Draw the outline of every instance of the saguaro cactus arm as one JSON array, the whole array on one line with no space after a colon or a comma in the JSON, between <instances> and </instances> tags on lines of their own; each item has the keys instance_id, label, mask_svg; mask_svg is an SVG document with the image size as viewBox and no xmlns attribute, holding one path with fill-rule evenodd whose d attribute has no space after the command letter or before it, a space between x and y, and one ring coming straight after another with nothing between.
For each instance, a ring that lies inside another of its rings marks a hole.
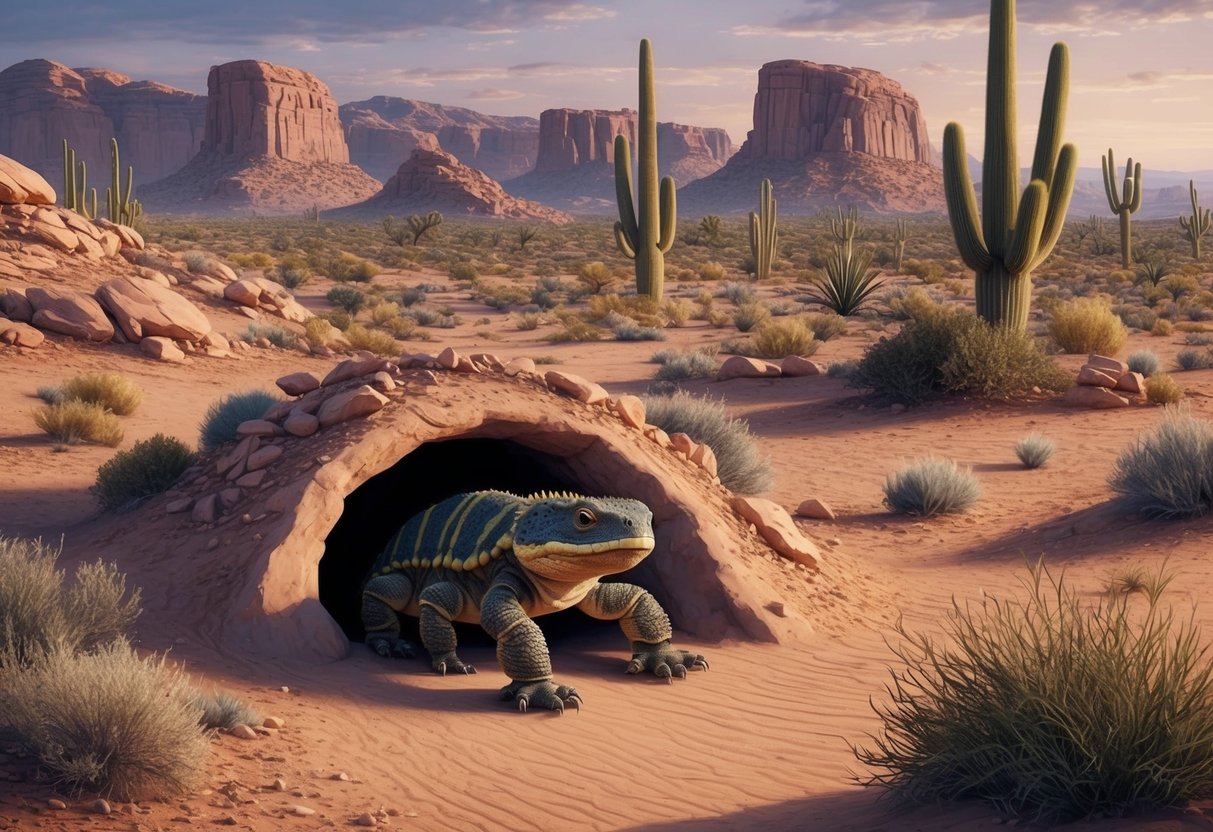
<instances>
[{"instance_id":1,"label":"saguaro cactus arm","mask_svg":"<svg viewBox=\"0 0 1213 832\"><path fill-rule=\"evenodd\" d=\"M657 244L658 250L664 254L669 251L674 241L676 232L676 185L672 177L664 176L660 184L660 201L659 205L660 217L660 231Z\"/></svg>"},{"instance_id":2,"label":"saguaro cactus arm","mask_svg":"<svg viewBox=\"0 0 1213 832\"><path fill-rule=\"evenodd\" d=\"M945 196L952 229L960 255L965 264L977 272L983 272L991 268L993 260L986 245L981 225L978 219L975 192L968 172L963 129L957 122L950 122L945 128L943 149Z\"/></svg>"},{"instance_id":3,"label":"saguaro cactus arm","mask_svg":"<svg viewBox=\"0 0 1213 832\"><path fill-rule=\"evenodd\" d=\"M1051 252L1062 233L1077 173L1077 151L1075 145L1066 143L1061 149L1053 174L1052 186L1048 188L1048 204L1036 254L1028 263L1026 270L1031 272L1044 261Z\"/></svg>"},{"instance_id":4,"label":"saguaro cactus arm","mask_svg":"<svg viewBox=\"0 0 1213 832\"><path fill-rule=\"evenodd\" d=\"M625 135L616 135L614 146L616 195L620 218L615 224L616 242L622 253L630 259L636 258L638 227L633 194L632 171L629 142Z\"/></svg>"}]
</instances>

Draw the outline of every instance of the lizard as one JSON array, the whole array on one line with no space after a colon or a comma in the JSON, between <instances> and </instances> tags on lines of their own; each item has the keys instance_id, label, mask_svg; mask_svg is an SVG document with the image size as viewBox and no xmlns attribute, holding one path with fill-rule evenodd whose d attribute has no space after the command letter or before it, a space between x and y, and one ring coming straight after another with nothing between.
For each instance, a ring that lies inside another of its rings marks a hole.
<instances>
[{"instance_id":1,"label":"lizard","mask_svg":"<svg viewBox=\"0 0 1213 832\"><path fill-rule=\"evenodd\" d=\"M409 519L393 536L375 562L363 589L361 615L368 647L383 657L413 657L414 645L400 637L400 615L419 617L421 642L430 655L433 671L475 673L475 668L458 658L454 622L478 623L495 640L498 663L511 682L500 690L501 699L514 701L520 711L540 707L564 713L566 704L579 710L584 701L575 688L554 682L548 647L534 617L575 606L593 618L618 621L633 650L627 673L650 672L669 681L686 677L688 670L708 670L704 656L672 647L670 618L650 592L634 584L598 581L601 577L625 571L645 559L655 545L651 511L641 500L542 492L523 497L502 491L477 491L450 496Z\"/></svg>"}]
</instances>

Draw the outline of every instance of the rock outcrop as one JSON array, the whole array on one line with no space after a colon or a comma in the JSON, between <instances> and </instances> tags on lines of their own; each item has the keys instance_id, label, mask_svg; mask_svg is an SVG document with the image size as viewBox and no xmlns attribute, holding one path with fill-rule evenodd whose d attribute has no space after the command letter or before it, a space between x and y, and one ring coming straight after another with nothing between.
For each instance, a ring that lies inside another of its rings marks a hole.
<instances>
[{"instance_id":1,"label":"rock outcrop","mask_svg":"<svg viewBox=\"0 0 1213 832\"><path fill-rule=\"evenodd\" d=\"M205 133L202 149L181 171L142 190L140 196L147 207L162 212L296 213L315 205L325 208L357 202L377 192L380 184L350 162L335 102L327 87L311 73L262 61L244 60L210 68Z\"/></svg>"},{"instance_id":2,"label":"rock outcrop","mask_svg":"<svg viewBox=\"0 0 1213 832\"><path fill-rule=\"evenodd\" d=\"M134 81L126 76L104 69L72 69L55 61L36 59L17 63L0 72L0 153L22 161L54 183L63 183L62 140L67 137L79 160L86 162L91 182L97 185L103 197L110 167L110 140L117 137L124 165L133 166L136 185L162 178L184 166L202 145L207 98L151 81Z\"/></svg>"},{"instance_id":3,"label":"rock outcrop","mask_svg":"<svg viewBox=\"0 0 1213 832\"><path fill-rule=\"evenodd\" d=\"M687 186L679 195L679 207L690 213L726 213L752 210L761 178L771 178L782 214L812 213L824 208L853 205L868 213L942 213L945 209L941 172L935 166L925 121L917 101L895 81L876 71L795 60L782 60L765 64L759 71L753 126L744 144L721 170Z\"/></svg>"},{"instance_id":4,"label":"rock outcrop","mask_svg":"<svg viewBox=\"0 0 1213 832\"><path fill-rule=\"evenodd\" d=\"M481 171L464 165L451 154L440 150L426 150L417 148L379 193L364 202L331 212L331 216L370 216L381 217L387 214L409 214L435 210L452 217L487 217L507 219L538 220L564 224L573 219L562 211L508 195L501 185Z\"/></svg>"},{"instance_id":5,"label":"rock outcrop","mask_svg":"<svg viewBox=\"0 0 1213 832\"><path fill-rule=\"evenodd\" d=\"M539 122L531 117L508 117L487 115L467 109L387 96L377 96L370 99L341 105L340 114L350 152L350 160L381 181L391 178L414 149L445 150L466 165L483 171L496 180L508 179L528 172L535 165L539 142Z\"/></svg>"},{"instance_id":6,"label":"rock outcrop","mask_svg":"<svg viewBox=\"0 0 1213 832\"><path fill-rule=\"evenodd\" d=\"M510 193L570 210L582 212L610 212L615 210L614 181L614 138L621 133L628 137L635 158L638 114L632 110L589 110L549 109L540 114L539 151L534 171L505 183ZM662 176L671 175L680 186L719 170L735 150L727 132L719 128L706 128L662 122L657 125L659 171Z\"/></svg>"}]
</instances>

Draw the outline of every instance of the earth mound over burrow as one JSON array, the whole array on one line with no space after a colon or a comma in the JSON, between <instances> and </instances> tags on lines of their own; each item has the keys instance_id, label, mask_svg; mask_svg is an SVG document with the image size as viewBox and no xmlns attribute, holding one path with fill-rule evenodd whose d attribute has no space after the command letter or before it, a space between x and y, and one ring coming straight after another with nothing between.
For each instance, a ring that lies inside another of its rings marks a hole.
<instances>
[{"instance_id":1,"label":"earth mound over burrow","mask_svg":"<svg viewBox=\"0 0 1213 832\"><path fill-rule=\"evenodd\" d=\"M657 545L652 555L621 578L643 585L663 603L678 631L702 639L738 638L780 642L807 635L821 557L781 507L763 499L735 497L711 474L715 458L705 446L645 424L643 403L633 397L609 398L602 387L570 374L538 371L528 358L504 364L492 355L459 356L450 347L438 355L348 359L323 378L300 372L279 379L279 388L293 397L240 428L240 443L203 456L173 488L99 530L99 555L115 558L143 589L148 614L190 637L261 653L340 658L361 634L358 618L361 586L376 555L408 517L453 493L494 488L524 494L546 489L638 498L654 511Z\"/></svg>"},{"instance_id":2,"label":"earth mound over burrow","mask_svg":"<svg viewBox=\"0 0 1213 832\"><path fill-rule=\"evenodd\" d=\"M350 161L336 102L324 83L308 72L263 61L245 60L212 67L209 74L205 135L201 151L180 171L141 190L138 195L149 209L164 213L217 212L289 214L317 206L323 209L358 202L378 192L380 184Z\"/></svg>"},{"instance_id":3,"label":"earth mound over burrow","mask_svg":"<svg viewBox=\"0 0 1213 832\"><path fill-rule=\"evenodd\" d=\"M462 217L537 220L559 224L571 222L573 217L561 211L507 194L500 184L483 172L462 163L452 154L443 151L416 148L378 194L366 201L330 212L329 216L382 217L387 214L407 214L436 211L455 217Z\"/></svg>"}]
</instances>

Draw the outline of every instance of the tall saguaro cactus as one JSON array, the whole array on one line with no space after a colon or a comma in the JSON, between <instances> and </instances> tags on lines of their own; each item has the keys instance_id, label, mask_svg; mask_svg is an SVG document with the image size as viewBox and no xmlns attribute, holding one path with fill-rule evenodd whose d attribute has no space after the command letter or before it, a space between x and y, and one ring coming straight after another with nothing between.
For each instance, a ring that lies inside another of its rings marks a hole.
<instances>
[{"instance_id":1,"label":"tall saguaro cactus","mask_svg":"<svg viewBox=\"0 0 1213 832\"><path fill-rule=\"evenodd\" d=\"M133 166L127 166L126 185L124 192L120 187L120 173L121 167L117 140L114 137L111 141L111 185L107 190L107 200L108 216L111 222L130 226L141 213L141 206L138 200L132 201L131 197L133 182Z\"/></svg>"},{"instance_id":2,"label":"tall saguaro cactus","mask_svg":"<svg viewBox=\"0 0 1213 832\"><path fill-rule=\"evenodd\" d=\"M983 158L981 217L978 221L975 193L968 172L963 130L957 122L948 123L944 136L944 183L950 223L962 260L975 271L977 313L990 323L1025 330L1031 299L1031 272L1049 255L1062 230L1076 174L1077 152L1072 144L1061 144L1068 93L1069 55L1065 43L1055 43L1050 55L1030 181L1021 197L1016 149L1015 46L1015 0L992 0L987 73L985 148Z\"/></svg>"},{"instance_id":3,"label":"tall saguaro cactus","mask_svg":"<svg viewBox=\"0 0 1213 832\"><path fill-rule=\"evenodd\" d=\"M88 194L87 179L87 167L83 158L77 163L75 150L71 149L67 138L63 142L64 164L64 186L62 194L63 207L81 214L84 218L92 219L96 217L97 205L96 187L92 189L91 209L86 198Z\"/></svg>"},{"instance_id":4,"label":"tall saguaro cactus","mask_svg":"<svg viewBox=\"0 0 1213 832\"><path fill-rule=\"evenodd\" d=\"M1209 229L1213 221L1213 210L1206 208L1202 209L1199 204L1197 190L1194 185L1194 181L1190 179L1190 195L1192 207L1192 213L1190 218L1181 216L1179 222L1191 244L1193 258L1199 260L1201 255L1200 244L1200 239Z\"/></svg>"},{"instance_id":5,"label":"tall saguaro cactus","mask_svg":"<svg viewBox=\"0 0 1213 832\"><path fill-rule=\"evenodd\" d=\"M757 213L751 211L749 215L749 243L755 266L755 277L759 280L769 278L771 266L777 247L777 204L774 197L771 183L768 178L763 178L760 186L759 209Z\"/></svg>"},{"instance_id":6,"label":"tall saguaro cactus","mask_svg":"<svg viewBox=\"0 0 1213 832\"><path fill-rule=\"evenodd\" d=\"M652 53L650 41L644 38L640 42L637 176L636 195L633 199L632 169L629 143L625 135L616 135L614 150L615 176L619 218L614 227L616 243L623 254L634 261L638 293L660 301L664 288L664 256L673 244L676 228L675 182L670 176L662 178L658 189L657 140Z\"/></svg>"},{"instance_id":7,"label":"tall saguaro cactus","mask_svg":"<svg viewBox=\"0 0 1213 832\"><path fill-rule=\"evenodd\" d=\"M1111 147L1106 156L1101 158L1105 189L1110 209L1114 215L1118 216L1120 222L1122 267L1127 270L1132 260L1130 216L1140 208L1142 196L1142 170L1140 162L1135 165L1131 157L1127 160L1121 196L1117 197L1116 178L1116 168Z\"/></svg>"}]
</instances>

